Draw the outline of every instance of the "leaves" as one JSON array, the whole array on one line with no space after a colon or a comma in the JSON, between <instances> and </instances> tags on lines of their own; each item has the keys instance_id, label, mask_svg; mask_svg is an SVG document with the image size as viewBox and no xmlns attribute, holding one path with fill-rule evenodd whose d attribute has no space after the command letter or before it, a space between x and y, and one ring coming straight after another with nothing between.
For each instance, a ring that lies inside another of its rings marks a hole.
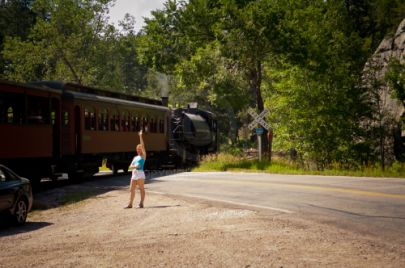
<instances>
[{"instance_id":1,"label":"leaves","mask_svg":"<svg viewBox=\"0 0 405 268\"><path fill-rule=\"evenodd\" d=\"M245 112L248 107L267 108L271 111L268 118L274 133L274 148L280 151L297 150L301 160L315 162L320 170L335 161L350 165L371 159L372 144L378 143L377 138L360 127L368 119L375 119L379 114L374 110L375 102L365 99L364 89L358 86L365 62L385 34L389 33L403 17L405 4L398 0L347 1L301 0L214 0L166 1L163 9L152 12L152 18L146 20L146 25L137 35L133 29L135 19L128 14L120 24L121 32L107 23L107 13L112 0L81 1L77 0L36 0L33 5L22 6L15 0L9 5L2 4L0 12L13 10L28 15L29 19L23 29L3 26L13 18L5 17L0 20L1 36L4 45L2 71L5 78L21 81L45 79L58 79L156 97L160 92L159 73L167 74L171 104L183 106L193 101L217 114L224 142L236 144L239 129L249 121ZM403 101L402 66L393 64L387 77L399 98Z\"/></svg>"},{"instance_id":2,"label":"leaves","mask_svg":"<svg viewBox=\"0 0 405 268\"><path fill-rule=\"evenodd\" d=\"M5 67L4 75L7 79L19 81L42 80L57 80L70 81L90 86L96 86L109 89L120 89L126 91L141 90L146 87L146 67L139 64L136 50L137 38L133 30L133 18L127 16L121 24L127 35L120 34L113 26L108 25L106 15L112 1L102 0L93 1L59 0L50 1L44 0L36 0L33 6L33 10L37 15L37 19L25 41L17 37L8 37L5 42L4 57L10 62Z\"/></svg>"}]
</instances>

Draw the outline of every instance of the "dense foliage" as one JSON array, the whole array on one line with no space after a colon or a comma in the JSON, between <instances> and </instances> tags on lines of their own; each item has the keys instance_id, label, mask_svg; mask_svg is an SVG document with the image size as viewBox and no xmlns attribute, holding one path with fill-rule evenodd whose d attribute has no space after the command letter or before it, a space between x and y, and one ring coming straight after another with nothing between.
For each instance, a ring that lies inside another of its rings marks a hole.
<instances>
[{"instance_id":1,"label":"dense foliage","mask_svg":"<svg viewBox=\"0 0 405 268\"><path fill-rule=\"evenodd\" d=\"M405 15L405 2L398 0L327 1L323 0L167 0L163 9L154 11L139 34L133 31L134 19L126 15L119 30L108 23L108 11L114 0L47 0L25 1L0 1L0 50L0 78L22 81L45 79L67 80L89 85L156 97L162 89L170 90L170 104L183 106L190 102L198 101L199 105L215 112L218 116L223 143L240 144L243 139L248 143L253 136L246 127L250 120L246 112L249 107L255 107L259 112L266 108L270 110L268 120L274 133L273 150L284 152L293 149L303 164L313 163L321 170L336 162L345 167L355 167L362 164L384 161L373 147L379 146L379 139L362 128L362 124L376 116L372 104L365 96L364 88L359 85L365 63L385 36L392 34ZM404 100L404 66L394 62L387 78L399 99ZM166 83L160 83L162 73Z\"/></svg>"},{"instance_id":2,"label":"dense foliage","mask_svg":"<svg viewBox=\"0 0 405 268\"><path fill-rule=\"evenodd\" d=\"M37 0L24 7L35 15L35 20L28 32L23 35L16 33L12 33L5 35L3 46L4 63L2 77L11 80L21 81L40 80L65 80L87 85L98 86L105 88L119 88L129 90L141 90L146 87L145 81L146 67L139 64L137 60L136 48L136 37L133 31L133 18L127 17L122 21L123 33L108 24L107 14L112 1L108 0L80 1L72 0L63 1L59 0L51 1L43 0ZM20 2L26 2L14 0L1 5L1 10L7 12L9 3Z\"/></svg>"}]
</instances>

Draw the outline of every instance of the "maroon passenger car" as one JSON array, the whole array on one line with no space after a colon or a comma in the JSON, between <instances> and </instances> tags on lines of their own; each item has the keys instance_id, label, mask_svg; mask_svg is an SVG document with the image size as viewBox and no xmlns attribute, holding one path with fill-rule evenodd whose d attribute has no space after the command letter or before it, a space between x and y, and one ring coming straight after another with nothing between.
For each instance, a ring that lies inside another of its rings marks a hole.
<instances>
[{"instance_id":1,"label":"maroon passenger car","mask_svg":"<svg viewBox=\"0 0 405 268\"><path fill-rule=\"evenodd\" d=\"M107 165L116 173L120 168L127 172L129 163L134 155L136 146L139 142L138 131L142 129L146 133L144 137L148 152L148 162L149 168L158 168L163 160L168 158L168 131L169 109L159 101L81 86L74 84L51 81L28 84L22 84L5 81L0 81L0 162L9 166L18 173L36 182L45 177L55 178L62 173L68 173L70 178L74 178L91 175L97 172L103 160L107 160Z\"/></svg>"},{"instance_id":2,"label":"maroon passenger car","mask_svg":"<svg viewBox=\"0 0 405 268\"><path fill-rule=\"evenodd\" d=\"M60 157L60 138L61 128L60 124L61 92L53 89L40 89L38 87L4 81L0 81L0 163L7 165L19 174L33 179L34 180L44 176L51 176L51 169L56 163L54 161Z\"/></svg>"}]
</instances>

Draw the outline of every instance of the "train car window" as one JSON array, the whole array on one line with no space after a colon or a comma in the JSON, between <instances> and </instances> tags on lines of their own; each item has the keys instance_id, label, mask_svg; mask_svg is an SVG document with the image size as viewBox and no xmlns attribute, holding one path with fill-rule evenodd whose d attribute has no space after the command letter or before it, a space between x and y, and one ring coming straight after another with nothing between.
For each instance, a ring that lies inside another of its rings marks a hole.
<instances>
[{"instance_id":1,"label":"train car window","mask_svg":"<svg viewBox=\"0 0 405 268\"><path fill-rule=\"evenodd\" d=\"M159 133L164 133L164 120L163 119L159 119Z\"/></svg>"},{"instance_id":2,"label":"train car window","mask_svg":"<svg viewBox=\"0 0 405 268\"><path fill-rule=\"evenodd\" d=\"M144 116L142 119L142 131L147 132L149 132L149 124L148 117Z\"/></svg>"},{"instance_id":3,"label":"train car window","mask_svg":"<svg viewBox=\"0 0 405 268\"><path fill-rule=\"evenodd\" d=\"M136 130L136 124L137 116L135 114L131 113L130 118L130 131L131 131L135 132Z\"/></svg>"},{"instance_id":4,"label":"train car window","mask_svg":"<svg viewBox=\"0 0 405 268\"><path fill-rule=\"evenodd\" d=\"M13 123L14 114L13 109L13 107L9 107L7 110L7 123Z\"/></svg>"},{"instance_id":5,"label":"train car window","mask_svg":"<svg viewBox=\"0 0 405 268\"><path fill-rule=\"evenodd\" d=\"M149 132L153 133L154 131L153 127L154 119L155 118L151 117L149 119Z\"/></svg>"},{"instance_id":6,"label":"train car window","mask_svg":"<svg viewBox=\"0 0 405 268\"><path fill-rule=\"evenodd\" d=\"M85 129L88 130L90 129L90 114L88 110L88 108L85 108L84 114L85 118Z\"/></svg>"},{"instance_id":7,"label":"train car window","mask_svg":"<svg viewBox=\"0 0 405 268\"><path fill-rule=\"evenodd\" d=\"M10 93L0 92L0 124L2 123L19 124L23 123L24 101L24 95L22 94L16 94Z\"/></svg>"},{"instance_id":8,"label":"train car window","mask_svg":"<svg viewBox=\"0 0 405 268\"><path fill-rule=\"evenodd\" d=\"M153 117L150 118L150 124L149 122L150 128L150 132L152 133L156 133L157 131L157 120Z\"/></svg>"},{"instance_id":9,"label":"train car window","mask_svg":"<svg viewBox=\"0 0 405 268\"><path fill-rule=\"evenodd\" d=\"M96 118L94 108L90 107L85 107L85 113L84 111L85 119L85 129L88 130L95 130L96 128Z\"/></svg>"},{"instance_id":10,"label":"train car window","mask_svg":"<svg viewBox=\"0 0 405 268\"><path fill-rule=\"evenodd\" d=\"M103 109L100 111L99 118L99 130L103 131L107 131L108 129L108 113L107 109Z\"/></svg>"},{"instance_id":11,"label":"train car window","mask_svg":"<svg viewBox=\"0 0 405 268\"><path fill-rule=\"evenodd\" d=\"M49 124L50 122L50 112L49 99L44 97L32 96L28 96L27 99L27 123L32 124Z\"/></svg>"},{"instance_id":12,"label":"train car window","mask_svg":"<svg viewBox=\"0 0 405 268\"><path fill-rule=\"evenodd\" d=\"M117 111L112 111L112 115L110 119L111 130L114 131L119 131L120 121L119 115Z\"/></svg>"},{"instance_id":13,"label":"train car window","mask_svg":"<svg viewBox=\"0 0 405 268\"><path fill-rule=\"evenodd\" d=\"M95 111L93 111L90 113L91 123L91 130L96 130L96 115Z\"/></svg>"},{"instance_id":14,"label":"train car window","mask_svg":"<svg viewBox=\"0 0 405 268\"><path fill-rule=\"evenodd\" d=\"M123 112L122 112L121 129L122 131L126 132L130 130L129 125L129 113L125 111Z\"/></svg>"},{"instance_id":15,"label":"train car window","mask_svg":"<svg viewBox=\"0 0 405 268\"><path fill-rule=\"evenodd\" d=\"M136 116L136 120L135 131L140 131L141 129L141 120L140 116Z\"/></svg>"},{"instance_id":16,"label":"train car window","mask_svg":"<svg viewBox=\"0 0 405 268\"><path fill-rule=\"evenodd\" d=\"M64 111L63 114L63 122L64 126L67 126L69 123L69 113L66 111Z\"/></svg>"},{"instance_id":17,"label":"train car window","mask_svg":"<svg viewBox=\"0 0 405 268\"><path fill-rule=\"evenodd\" d=\"M55 111L51 111L51 124L54 125L55 125L56 119L56 112Z\"/></svg>"}]
</instances>

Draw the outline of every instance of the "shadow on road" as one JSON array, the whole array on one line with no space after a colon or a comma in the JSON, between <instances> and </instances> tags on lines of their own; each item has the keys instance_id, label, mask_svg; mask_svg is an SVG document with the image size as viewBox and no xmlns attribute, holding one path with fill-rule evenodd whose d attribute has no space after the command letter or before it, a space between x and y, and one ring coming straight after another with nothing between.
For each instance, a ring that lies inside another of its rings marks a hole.
<instances>
[{"instance_id":1,"label":"shadow on road","mask_svg":"<svg viewBox=\"0 0 405 268\"><path fill-rule=\"evenodd\" d=\"M17 234L30 232L43 228L47 226L52 225L52 223L44 222L27 222L23 225L19 226L14 225L11 220L3 220L3 218L0 222L0 237L15 235Z\"/></svg>"},{"instance_id":2,"label":"shadow on road","mask_svg":"<svg viewBox=\"0 0 405 268\"><path fill-rule=\"evenodd\" d=\"M47 180L43 180L40 184L34 191L34 199L33 210L44 210L78 202L115 190L126 190L129 188L131 173L119 173L115 175L105 172L103 173L99 173L92 177L84 179L80 181L71 181L66 178L60 178L55 181ZM184 172L184 170L154 170L152 171L146 171L146 179L145 184L158 183L157 178L176 174Z\"/></svg>"}]
</instances>

